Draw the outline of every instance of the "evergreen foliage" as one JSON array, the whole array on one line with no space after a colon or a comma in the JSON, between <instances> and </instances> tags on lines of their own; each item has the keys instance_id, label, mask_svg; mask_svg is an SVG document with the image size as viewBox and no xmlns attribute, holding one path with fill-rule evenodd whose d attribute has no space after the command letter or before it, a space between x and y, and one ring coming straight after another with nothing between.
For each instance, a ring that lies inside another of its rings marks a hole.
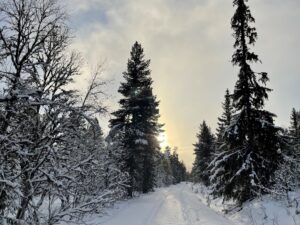
<instances>
[{"instance_id":1,"label":"evergreen foliage","mask_svg":"<svg viewBox=\"0 0 300 225\"><path fill-rule=\"evenodd\" d=\"M158 182L155 184L159 187L164 186L168 186L170 185L179 183L187 180L187 171L185 166L183 162L179 160L179 158L177 152L177 148L173 149L173 150L169 147L167 146L164 153L159 153L160 159L156 164L157 166L156 181Z\"/></svg>"},{"instance_id":2,"label":"evergreen foliage","mask_svg":"<svg viewBox=\"0 0 300 225\"><path fill-rule=\"evenodd\" d=\"M284 195L287 199L290 205L292 200L289 195L289 191L294 191L299 188L300 182L300 158L299 149L300 145L299 133L300 113L293 108L290 119L290 123L291 125L289 129L284 131L281 136L283 140L281 146L283 157L283 159L278 168L275 175L275 183L274 188L276 193Z\"/></svg>"},{"instance_id":3,"label":"evergreen foliage","mask_svg":"<svg viewBox=\"0 0 300 225\"><path fill-rule=\"evenodd\" d=\"M257 38L257 33L255 28L249 24L256 22L252 16L246 0L234 0L232 4L236 7L236 11L231 21L231 25L234 32L235 41L234 45L235 51L232 58L232 63L240 68L234 92L232 96L233 100L234 115L232 117L231 122L225 133L228 140L229 149L218 155L212 163L212 174L211 179L214 184L213 186L215 195L221 195L228 199L233 198L240 203L244 202L266 192L266 188L270 187L272 183L272 178L281 158L279 142L278 128L274 126L273 120L274 114L263 109L266 100L270 91L266 86L268 79L267 73L255 73L249 64L259 62L259 58L248 46L254 45Z\"/></svg>"},{"instance_id":4,"label":"evergreen foliage","mask_svg":"<svg viewBox=\"0 0 300 225\"><path fill-rule=\"evenodd\" d=\"M194 148L195 159L192 171L192 175L195 182L201 182L205 185L208 186L210 182L209 181L209 171L208 166L210 163L213 157L215 149L215 139L210 129L207 125L205 121L203 121L203 122L200 126L200 130L198 135L197 133L197 139L198 139L196 144L194 144L195 150Z\"/></svg>"},{"instance_id":5,"label":"evergreen foliage","mask_svg":"<svg viewBox=\"0 0 300 225\"><path fill-rule=\"evenodd\" d=\"M176 184L186 180L187 176L186 173L186 168L183 162L179 160L179 158L177 153L177 149L176 147L173 151L172 155L170 155L171 171L172 169L173 179L173 184Z\"/></svg>"},{"instance_id":6,"label":"evergreen foliage","mask_svg":"<svg viewBox=\"0 0 300 225\"><path fill-rule=\"evenodd\" d=\"M299 153L300 145L300 112L294 108L292 109L291 118L291 122L289 130L289 133L292 140L292 143L294 150L295 151Z\"/></svg>"},{"instance_id":7,"label":"evergreen foliage","mask_svg":"<svg viewBox=\"0 0 300 225\"><path fill-rule=\"evenodd\" d=\"M227 147L228 140L226 139L225 130L225 129L229 127L232 117L233 112L231 95L230 94L229 90L227 88L225 95L225 99L223 103L222 104L223 112L221 116L221 117L218 118L218 125L216 137L216 153L219 153L223 151Z\"/></svg>"},{"instance_id":8,"label":"evergreen foliage","mask_svg":"<svg viewBox=\"0 0 300 225\"><path fill-rule=\"evenodd\" d=\"M172 184L174 179L172 171L170 158L171 156L171 149L170 147L166 147L165 151L162 153L163 152L158 152L155 163L156 165L156 179L155 177L157 187L163 187L168 186Z\"/></svg>"},{"instance_id":9,"label":"evergreen foliage","mask_svg":"<svg viewBox=\"0 0 300 225\"><path fill-rule=\"evenodd\" d=\"M114 118L110 120L110 126L114 129L118 129L124 131L124 136L122 140L122 145L125 150L126 154L124 158L127 172L128 172L130 180L128 184L128 195L132 196L134 191L146 193L147 192L152 191L155 184L155 171L154 158L156 153L159 149L159 144L157 137L161 129L161 125L158 123L159 113L158 106L159 104L152 92L152 80L150 76L150 68L149 70L150 60L144 60L144 52L142 46L137 42L135 42L130 53L131 55L127 65L127 71L123 73L125 82L121 83L119 90L123 97L119 102L120 106L120 109L113 113Z\"/></svg>"},{"instance_id":10,"label":"evergreen foliage","mask_svg":"<svg viewBox=\"0 0 300 225\"><path fill-rule=\"evenodd\" d=\"M102 87L105 83L99 78L101 66L92 76L84 96L70 86L76 76L80 75L81 59L78 54L69 51L71 37L66 21L66 15L58 4L58 0L6 0L0 2L0 161L0 224L55 225L63 221L76 222L88 214L102 212L104 208L125 197L132 197L136 193L147 193L159 187L177 184L188 179L189 174L184 164L179 158L176 148L167 147L162 153L157 138L163 126L159 123L159 103L153 93L150 66L150 60L145 60L144 51L140 43L136 42L132 47L122 82L118 91L122 96L119 102L119 109L112 113L109 134L104 138L99 121L106 109L101 100ZM251 65L260 61L258 56L249 48L255 44L257 37L256 29L251 24L255 22L246 0L233 0L233 6L237 8L231 22L235 40L232 64L239 67L238 79L232 95L227 88L222 106L223 112L219 118L216 138L204 120L201 125L194 148L195 158L191 175L194 182L200 182L213 189L213 194L242 203L272 190L288 196L289 191L300 187L300 112L293 108L291 116L291 124L289 130L284 131L274 125L274 114L264 109L265 103L271 90L266 85L269 80L267 72L257 73L252 70Z\"/></svg>"}]
</instances>

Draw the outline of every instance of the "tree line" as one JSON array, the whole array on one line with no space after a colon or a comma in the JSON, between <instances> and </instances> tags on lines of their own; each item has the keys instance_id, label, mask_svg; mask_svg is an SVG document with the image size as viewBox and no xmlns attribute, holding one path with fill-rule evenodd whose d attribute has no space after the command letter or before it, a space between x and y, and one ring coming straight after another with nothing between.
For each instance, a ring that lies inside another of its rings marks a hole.
<instances>
[{"instance_id":1,"label":"tree line","mask_svg":"<svg viewBox=\"0 0 300 225\"><path fill-rule=\"evenodd\" d=\"M123 74L124 79L118 91L123 96L119 102L119 109L112 113L109 135L104 135L98 119L107 115L107 108L101 103L104 82L101 77L101 66L90 76L90 80L84 94L70 86L81 73L82 57L76 52L69 52L70 44L72 40L65 13L56 0L9 0L0 2L0 185L0 224L56 224L62 221L79 220L89 213L102 213L104 208L111 206L115 201L151 191L156 187L174 184L186 179L186 170L184 164L180 161L176 152L172 153L169 148L162 154L157 136L162 130L162 126L159 122L159 103L153 93L149 59L145 61L143 47L137 42L132 47L126 70Z\"/></svg>"},{"instance_id":2,"label":"tree line","mask_svg":"<svg viewBox=\"0 0 300 225\"><path fill-rule=\"evenodd\" d=\"M213 195L223 197L225 201L232 199L240 204L267 193L275 193L288 196L288 192L299 186L299 120L299 113L293 108L291 119L291 127L287 130L274 125L274 114L263 108L271 90L266 85L269 80L267 72L254 72L251 65L260 61L258 55L251 50L257 39L256 28L251 25L255 22L246 0L234 0L233 5L236 9L231 21L231 25L233 32L235 50L232 57L232 64L239 68L238 78L232 93L227 89L225 95L225 99L222 105L223 113L218 119L218 127L215 135L205 122L201 124L194 150L196 157L193 165L192 178L195 182L200 182L211 188Z\"/></svg>"}]
</instances>

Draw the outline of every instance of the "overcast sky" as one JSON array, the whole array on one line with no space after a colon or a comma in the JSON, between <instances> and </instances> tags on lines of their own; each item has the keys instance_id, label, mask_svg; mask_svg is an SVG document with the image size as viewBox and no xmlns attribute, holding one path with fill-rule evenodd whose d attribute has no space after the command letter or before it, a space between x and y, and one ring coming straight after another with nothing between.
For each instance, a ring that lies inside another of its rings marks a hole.
<instances>
[{"instance_id":1,"label":"overcast sky","mask_svg":"<svg viewBox=\"0 0 300 225\"><path fill-rule=\"evenodd\" d=\"M111 97L107 103L112 111L116 109L119 96L117 90L122 77L122 73L125 69L131 47L135 41L139 41L144 48L146 57L151 59L151 67L154 84L154 92L160 101L161 122L165 124L166 135L171 146L178 146L180 156L190 169L193 161L193 148L200 123L205 119L215 132L217 117L222 113L221 104L226 88L233 89L237 76L237 69L232 67L230 61L233 50L233 39L231 35L230 20L234 12L231 0L68 0L67 4L71 27L75 36L72 47L82 53L87 63L82 76L78 82L78 87L83 88L89 69L106 59L105 72L104 76L113 82L105 89ZM249 2L253 15L256 19L256 26L259 38L254 49L264 64L255 66L255 70L268 72L271 80L268 86L274 90L271 95L266 107L277 115L276 124L287 127L289 123L289 118L292 107L300 109L300 90L299 86L300 78L300 0L250 0ZM106 126L107 117L103 121L103 126Z\"/></svg>"}]
</instances>

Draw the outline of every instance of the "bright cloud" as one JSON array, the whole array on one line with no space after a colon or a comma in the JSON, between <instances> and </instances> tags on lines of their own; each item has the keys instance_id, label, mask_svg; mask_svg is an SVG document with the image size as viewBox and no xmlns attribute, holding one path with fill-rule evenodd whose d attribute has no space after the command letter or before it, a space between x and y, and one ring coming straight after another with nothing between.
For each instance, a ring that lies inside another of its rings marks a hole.
<instances>
[{"instance_id":1,"label":"bright cloud","mask_svg":"<svg viewBox=\"0 0 300 225\"><path fill-rule=\"evenodd\" d=\"M90 65L95 65L100 61L107 60L105 77L115 80L110 87L109 94L116 96L110 103L112 109L116 108L118 97L117 92L132 44L137 40L144 46L146 57L151 59L151 66L154 83L154 90L161 102L160 106L162 118L170 145L179 146L179 153L190 167L193 160L192 143L196 142L195 137L200 122L205 119L212 127L216 128L216 121L221 112L221 103L226 88L233 89L236 78L236 71L230 64L233 40L231 36L230 21L233 11L231 2L227 0L104 0L68 0L70 6L71 24L76 36L73 47L81 52ZM300 108L298 97L300 93L298 86L300 79L298 53L300 49L299 14L300 4L299 0L265 0L252 0L250 3L253 14L256 18L259 37L255 50L260 56L264 64L256 68L270 73L271 81L270 85L274 90L270 97L269 108L278 115L277 124L282 125L287 125L292 107Z\"/></svg>"}]
</instances>

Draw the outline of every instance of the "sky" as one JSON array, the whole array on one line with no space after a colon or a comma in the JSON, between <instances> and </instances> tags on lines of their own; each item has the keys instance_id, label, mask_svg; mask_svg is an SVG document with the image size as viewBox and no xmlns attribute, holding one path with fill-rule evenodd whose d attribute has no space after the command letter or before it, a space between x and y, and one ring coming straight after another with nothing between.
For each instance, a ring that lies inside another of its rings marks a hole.
<instances>
[{"instance_id":1,"label":"sky","mask_svg":"<svg viewBox=\"0 0 300 225\"><path fill-rule=\"evenodd\" d=\"M205 120L214 132L216 128L217 118L222 112L221 104L226 89L233 90L237 75L237 69L232 66L230 61L233 51L233 42L232 31L230 27L230 20L234 12L231 0L67 0L66 6L69 16L69 22L74 37L71 48L81 53L85 61L82 75L77 78L76 84L80 90L84 88L89 76L97 64L104 62L103 78L110 82L105 88L107 94L105 102L111 111L117 110L120 96L117 92L119 85L122 80L122 72L126 70L126 65L132 45L136 41L140 42L144 49L146 59L151 59L151 67L153 81L154 93L160 101L160 122L165 124L165 135L170 146L177 146L179 155L190 169L194 160L193 149L200 123ZM256 20L256 26L258 33L258 41L253 49L260 57L262 64L252 66L256 72L268 72L270 79L268 86L274 90L269 97L266 108L277 115L276 124L288 128L290 113L292 108L300 109L300 59L300 0L249 0L250 8ZM106 129L110 116L106 115L102 120L102 126Z\"/></svg>"}]
</instances>

